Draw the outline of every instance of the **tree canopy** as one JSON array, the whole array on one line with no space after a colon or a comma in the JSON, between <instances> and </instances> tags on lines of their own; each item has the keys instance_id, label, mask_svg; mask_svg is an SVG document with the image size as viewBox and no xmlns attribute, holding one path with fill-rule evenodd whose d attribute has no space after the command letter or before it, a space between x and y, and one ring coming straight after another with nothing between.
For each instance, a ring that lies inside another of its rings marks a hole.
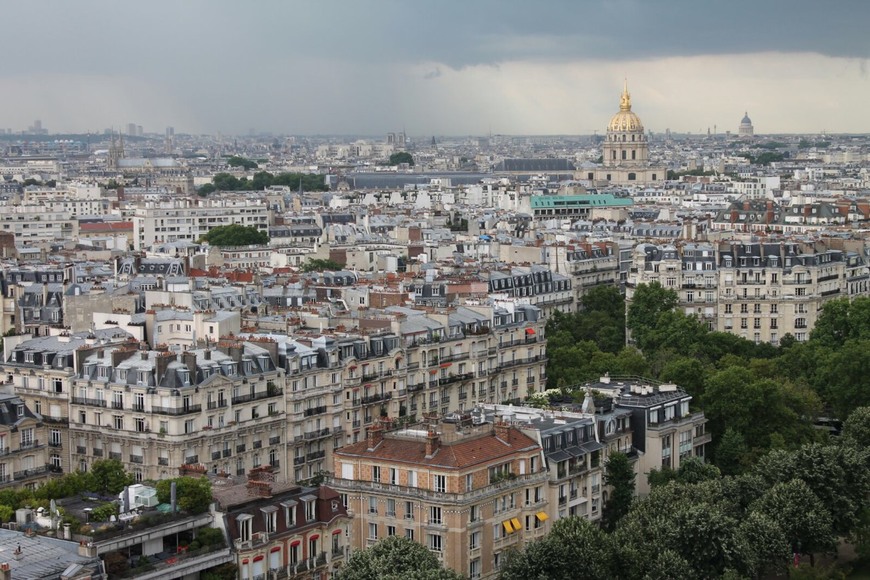
<instances>
[{"instance_id":1,"label":"tree canopy","mask_svg":"<svg viewBox=\"0 0 870 580\"><path fill-rule=\"evenodd\" d=\"M231 167L241 167L247 170L253 169L258 167L258 164L254 161L243 157L237 156L232 156L227 159L227 164Z\"/></svg>"},{"instance_id":2,"label":"tree canopy","mask_svg":"<svg viewBox=\"0 0 870 580\"><path fill-rule=\"evenodd\" d=\"M335 271L341 270L343 268L342 264L330 259L320 259L310 258L303 263L301 268L303 272L312 272Z\"/></svg>"},{"instance_id":3,"label":"tree canopy","mask_svg":"<svg viewBox=\"0 0 870 580\"><path fill-rule=\"evenodd\" d=\"M423 545L402 536L390 536L379 541L369 548L354 552L345 566L340 569L335 577L338 580L461 580L463 576L442 567L435 555Z\"/></svg>"},{"instance_id":4,"label":"tree canopy","mask_svg":"<svg viewBox=\"0 0 870 580\"><path fill-rule=\"evenodd\" d=\"M176 482L176 491L177 505L181 510L193 514L203 513L208 510L212 499L211 484L207 477L194 477L184 476L180 478L159 480L156 485L157 495L159 503L171 503L171 483Z\"/></svg>"},{"instance_id":5,"label":"tree canopy","mask_svg":"<svg viewBox=\"0 0 870 580\"><path fill-rule=\"evenodd\" d=\"M230 224L232 225L218 226L210 229L207 234L203 236L201 240L218 247L229 247L268 244L269 240L268 234L264 231L252 226L244 226L237 224Z\"/></svg>"},{"instance_id":6,"label":"tree canopy","mask_svg":"<svg viewBox=\"0 0 870 580\"><path fill-rule=\"evenodd\" d=\"M403 152L397 152L392 154L389 159L389 165L393 166L401 164L406 164L412 167L414 166L414 161L413 157L410 153L402 151Z\"/></svg>"},{"instance_id":7,"label":"tree canopy","mask_svg":"<svg viewBox=\"0 0 870 580\"><path fill-rule=\"evenodd\" d=\"M198 192L202 197L217 191L261 191L272 186L285 186L296 190L301 187L303 192L312 191L328 191L328 186L323 175L306 173L280 173L276 175L265 171L261 171L254 174L250 180L245 177L239 178L229 173L221 172L214 175L210 184L205 184L199 188Z\"/></svg>"}]
</instances>

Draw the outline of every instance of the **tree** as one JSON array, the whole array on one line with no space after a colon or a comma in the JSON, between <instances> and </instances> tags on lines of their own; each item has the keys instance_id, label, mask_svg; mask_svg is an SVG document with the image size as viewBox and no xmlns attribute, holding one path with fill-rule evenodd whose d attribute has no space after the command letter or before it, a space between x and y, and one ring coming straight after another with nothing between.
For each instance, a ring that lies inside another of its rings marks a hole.
<instances>
[{"instance_id":1,"label":"tree","mask_svg":"<svg viewBox=\"0 0 870 580\"><path fill-rule=\"evenodd\" d=\"M463 577L450 570L444 569L433 553L422 545L402 536L390 536L379 541L369 548L354 552L345 566L340 569L336 576L337 580L400 580L406 578L412 580L459 580Z\"/></svg>"},{"instance_id":2,"label":"tree","mask_svg":"<svg viewBox=\"0 0 870 580\"><path fill-rule=\"evenodd\" d=\"M748 450L746 445L745 440L740 432L731 427L727 427L719 442L714 454L715 463L723 474L728 475L737 475L743 472L746 466Z\"/></svg>"},{"instance_id":3,"label":"tree","mask_svg":"<svg viewBox=\"0 0 870 580\"><path fill-rule=\"evenodd\" d=\"M205 197L217 190L217 187L211 183L207 183L198 188L197 192L199 196Z\"/></svg>"},{"instance_id":4,"label":"tree","mask_svg":"<svg viewBox=\"0 0 870 580\"><path fill-rule=\"evenodd\" d=\"M833 528L833 520L822 502L803 481L795 479L790 481L776 484L761 497L752 507L752 511L757 511L775 522L782 531L786 540L793 550L799 553L808 553L829 552L836 549L836 539Z\"/></svg>"},{"instance_id":5,"label":"tree","mask_svg":"<svg viewBox=\"0 0 870 580\"><path fill-rule=\"evenodd\" d=\"M112 459L94 461L88 474L89 475L88 486L90 490L103 495L114 495L120 493L127 486L133 484L133 477L125 471L123 464L118 460Z\"/></svg>"},{"instance_id":6,"label":"tree","mask_svg":"<svg viewBox=\"0 0 870 580\"><path fill-rule=\"evenodd\" d=\"M634 339L641 348L647 333L654 329L658 322L661 314L674 310L678 303L678 297L675 291L663 288L659 282L655 281L649 284L641 284L636 287L627 313L626 322L628 329L632 331Z\"/></svg>"},{"instance_id":7,"label":"tree","mask_svg":"<svg viewBox=\"0 0 870 580\"><path fill-rule=\"evenodd\" d=\"M866 448L870 448L870 407L859 407L850 413L843 425L842 434L843 442L861 449Z\"/></svg>"},{"instance_id":8,"label":"tree","mask_svg":"<svg viewBox=\"0 0 870 580\"><path fill-rule=\"evenodd\" d=\"M633 465L625 453L613 453L609 455L605 467L604 484L611 487L611 492L602 514L605 528L612 531L621 518L628 513L634 498L636 476Z\"/></svg>"},{"instance_id":9,"label":"tree","mask_svg":"<svg viewBox=\"0 0 870 580\"><path fill-rule=\"evenodd\" d=\"M331 259L321 259L309 258L302 266L302 272L309 272L338 271L343 269L343 265Z\"/></svg>"},{"instance_id":10,"label":"tree","mask_svg":"<svg viewBox=\"0 0 870 580\"><path fill-rule=\"evenodd\" d=\"M258 167L257 163L249 159L238 156L232 156L227 160L227 164L231 167L241 167L247 170L253 169Z\"/></svg>"},{"instance_id":11,"label":"tree","mask_svg":"<svg viewBox=\"0 0 870 580\"><path fill-rule=\"evenodd\" d=\"M401 164L406 164L412 167L414 166L414 160L411 154L407 152L396 152L391 155L389 159L389 165L393 166Z\"/></svg>"},{"instance_id":12,"label":"tree","mask_svg":"<svg viewBox=\"0 0 870 580\"><path fill-rule=\"evenodd\" d=\"M238 565L231 563L216 566L203 571L200 576L201 580L235 580L238 576Z\"/></svg>"},{"instance_id":13,"label":"tree","mask_svg":"<svg viewBox=\"0 0 870 580\"><path fill-rule=\"evenodd\" d=\"M554 523L550 533L542 539L527 544L523 550L511 552L502 568L500 576L501 580L529 580L543 578L614 578L615 554L614 545L607 533L584 518L576 517L561 518Z\"/></svg>"},{"instance_id":14,"label":"tree","mask_svg":"<svg viewBox=\"0 0 870 580\"><path fill-rule=\"evenodd\" d=\"M220 247L230 247L268 244L269 238L267 233L253 226L244 226L237 224L231 224L224 226L219 226L212 228L202 237L201 241L205 241L212 245Z\"/></svg>"},{"instance_id":15,"label":"tree","mask_svg":"<svg viewBox=\"0 0 870 580\"><path fill-rule=\"evenodd\" d=\"M6 523L10 521L16 517L15 511L11 506L7 505L0 505L0 523Z\"/></svg>"},{"instance_id":16,"label":"tree","mask_svg":"<svg viewBox=\"0 0 870 580\"><path fill-rule=\"evenodd\" d=\"M176 490L177 506L183 511L193 514L203 513L208 510L212 500L211 485L207 477L192 477L185 476L173 479L166 479L158 481L156 486L158 501L162 503L171 503L171 483L176 482Z\"/></svg>"}]
</instances>

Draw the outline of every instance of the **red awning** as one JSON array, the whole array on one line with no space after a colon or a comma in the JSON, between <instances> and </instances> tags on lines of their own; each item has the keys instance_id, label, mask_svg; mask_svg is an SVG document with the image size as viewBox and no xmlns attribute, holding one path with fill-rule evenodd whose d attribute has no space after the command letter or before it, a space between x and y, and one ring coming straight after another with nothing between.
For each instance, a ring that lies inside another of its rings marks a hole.
<instances>
[{"instance_id":1,"label":"red awning","mask_svg":"<svg viewBox=\"0 0 870 580\"><path fill-rule=\"evenodd\" d=\"M242 562L243 565L247 565L249 563L249 559L245 558L247 559L243 559Z\"/></svg>"},{"instance_id":2,"label":"red awning","mask_svg":"<svg viewBox=\"0 0 870 580\"><path fill-rule=\"evenodd\" d=\"M270 551L270 553L273 553L278 552L282 549L278 546L274 546Z\"/></svg>"},{"instance_id":3,"label":"red awning","mask_svg":"<svg viewBox=\"0 0 870 580\"><path fill-rule=\"evenodd\" d=\"M535 330L531 328L527 328L526 330L525 328L525 333L528 335L535 335Z\"/></svg>"},{"instance_id":4,"label":"red awning","mask_svg":"<svg viewBox=\"0 0 870 580\"><path fill-rule=\"evenodd\" d=\"M262 561L265 557L264 555L260 554L253 558L254 563L255 562Z\"/></svg>"},{"instance_id":5,"label":"red awning","mask_svg":"<svg viewBox=\"0 0 870 580\"><path fill-rule=\"evenodd\" d=\"M452 363L450 362L445 362L447 363L442 363L440 366L440 368L448 368L450 367Z\"/></svg>"},{"instance_id":6,"label":"red awning","mask_svg":"<svg viewBox=\"0 0 870 580\"><path fill-rule=\"evenodd\" d=\"M309 541L314 540L320 539L319 538L319 534L314 534L308 537Z\"/></svg>"},{"instance_id":7,"label":"red awning","mask_svg":"<svg viewBox=\"0 0 870 580\"><path fill-rule=\"evenodd\" d=\"M332 532L332 535L337 535L342 533L342 531L341 529L337 529Z\"/></svg>"},{"instance_id":8,"label":"red awning","mask_svg":"<svg viewBox=\"0 0 870 580\"><path fill-rule=\"evenodd\" d=\"M292 547L297 546L301 544L301 540L295 540L290 543L291 548Z\"/></svg>"}]
</instances>

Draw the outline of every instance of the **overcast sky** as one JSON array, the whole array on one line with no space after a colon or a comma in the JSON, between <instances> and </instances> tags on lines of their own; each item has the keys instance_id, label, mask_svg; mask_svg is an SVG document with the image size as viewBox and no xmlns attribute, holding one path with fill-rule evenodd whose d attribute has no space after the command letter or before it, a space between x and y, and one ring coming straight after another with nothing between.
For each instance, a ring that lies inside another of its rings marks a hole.
<instances>
[{"instance_id":1,"label":"overcast sky","mask_svg":"<svg viewBox=\"0 0 870 580\"><path fill-rule=\"evenodd\" d=\"M646 127L654 131L734 131L747 110L758 132L870 132L870 35L870 1L866 0L322 0L267 0L255 2L212 0L153 0L134 2L111 0L45 0L10 3L4 6L3 65L0 69L0 127L22 130L38 118L50 131L96 131L133 122L160 133L169 124L184 132L244 134L250 129L291 134L382 134L404 128L411 135L522 134L586 134L602 131L617 108L623 79L627 77L635 109Z\"/></svg>"}]
</instances>

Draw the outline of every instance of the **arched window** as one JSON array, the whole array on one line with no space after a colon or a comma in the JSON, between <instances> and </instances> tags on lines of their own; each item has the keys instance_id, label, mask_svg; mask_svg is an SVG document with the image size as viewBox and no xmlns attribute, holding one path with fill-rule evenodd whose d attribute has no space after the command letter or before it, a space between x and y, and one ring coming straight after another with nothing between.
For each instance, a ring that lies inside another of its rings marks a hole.
<instances>
[{"instance_id":1,"label":"arched window","mask_svg":"<svg viewBox=\"0 0 870 580\"><path fill-rule=\"evenodd\" d=\"M627 156L627 152L624 150L622 150L622 160L626 160Z\"/></svg>"},{"instance_id":2,"label":"arched window","mask_svg":"<svg viewBox=\"0 0 870 580\"><path fill-rule=\"evenodd\" d=\"M631 155L631 159L634 160L636 159L636 150L632 150Z\"/></svg>"}]
</instances>

